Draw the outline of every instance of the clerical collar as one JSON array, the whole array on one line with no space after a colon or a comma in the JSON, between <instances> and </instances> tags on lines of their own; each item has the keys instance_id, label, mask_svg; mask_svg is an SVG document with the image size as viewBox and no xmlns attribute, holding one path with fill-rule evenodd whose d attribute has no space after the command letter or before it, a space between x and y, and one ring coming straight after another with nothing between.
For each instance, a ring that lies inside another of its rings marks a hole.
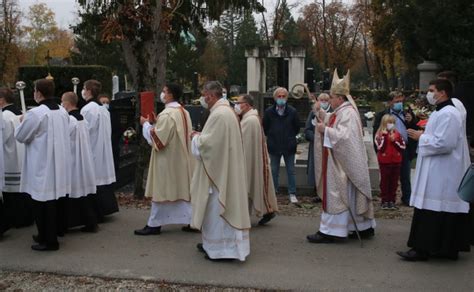
<instances>
[{"instance_id":1,"label":"clerical collar","mask_svg":"<svg viewBox=\"0 0 474 292\"><path fill-rule=\"evenodd\" d=\"M447 100L436 105L436 111L439 111L446 106L450 105L453 106L454 106L453 102L452 102L451 98Z\"/></svg>"},{"instance_id":2,"label":"clerical collar","mask_svg":"<svg viewBox=\"0 0 474 292\"><path fill-rule=\"evenodd\" d=\"M166 108L170 107L171 108L178 108L182 106L178 103L179 102L173 101L171 102L170 102L166 104L165 105Z\"/></svg>"},{"instance_id":3,"label":"clerical collar","mask_svg":"<svg viewBox=\"0 0 474 292\"><path fill-rule=\"evenodd\" d=\"M13 114L18 115L22 115L22 113L19 108L17 108L14 104L10 104L6 106L1 110L3 111L7 111L7 110L12 112Z\"/></svg>"},{"instance_id":4,"label":"clerical collar","mask_svg":"<svg viewBox=\"0 0 474 292\"><path fill-rule=\"evenodd\" d=\"M41 101L38 104L47 106L50 110L58 110L60 108L58 104L52 99L45 99Z\"/></svg>"},{"instance_id":5,"label":"clerical collar","mask_svg":"<svg viewBox=\"0 0 474 292\"><path fill-rule=\"evenodd\" d=\"M79 121L84 119L82 115L81 116L80 111L79 109L75 109L70 111L69 112L68 114L74 117Z\"/></svg>"}]
</instances>

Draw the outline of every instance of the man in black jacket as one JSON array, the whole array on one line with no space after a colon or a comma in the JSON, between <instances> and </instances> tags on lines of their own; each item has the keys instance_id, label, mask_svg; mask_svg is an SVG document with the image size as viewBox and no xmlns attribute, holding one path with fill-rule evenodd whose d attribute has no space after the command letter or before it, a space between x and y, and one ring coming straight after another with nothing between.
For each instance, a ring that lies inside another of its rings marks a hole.
<instances>
[{"instance_id":1,"label":"man in black jacket","mask_svg":"<svg viewBox=\"0 0 474 292\"><path fill-rule=\"evenodd\" d=\"M297 203L296 192L295 157L297 145L296 136L299 132L300 126L297 112L295 108L287 104L288 94L287 89L280 87L275 90L273 94L275 104L265 110L263 121L264 132L267 137L267 146L271 161L272 175L274 183L275 189L278 193L280 160L283 155L287 172L288 182L288 191L291 203Z\"/></svg>"},{"instance_id":2,"label":"man in black jacket","mask_svg":"<svg viewBox=\"0 0 474 292\"><path fill-rule=\"evenodd\" d=\"M374 137L380 125L382 117L386 114L390 114L396 116L396 129L401 135L408 147L403 152L402 163L400 171L400 179L402 195L401 200L404 205L408 206L410 202L411 190L411 183L410 179L411 171L411 161L415 156L417 141L407 137L407 129L412 128L417 129L416 122L417 122L413 115L404 111L403 107L404 97L403 93L398 91L394 91L389 94L391 99L388 108L378 113L377 114L374 121L373 133Z\"/></svg>"}]
</instances>

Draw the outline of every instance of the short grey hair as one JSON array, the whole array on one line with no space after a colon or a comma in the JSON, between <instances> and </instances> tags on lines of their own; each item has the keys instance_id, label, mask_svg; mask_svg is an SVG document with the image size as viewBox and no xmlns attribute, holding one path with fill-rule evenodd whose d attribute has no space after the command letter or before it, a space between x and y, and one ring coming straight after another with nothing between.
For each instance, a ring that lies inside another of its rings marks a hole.
<instances>
[{"instance_id":1,"label":"short grey hair","mask_svg":"<svg viewBox=\"0 0 474 292\"><path fill-rule=\"evenodd\" d=\"M245 94L246 95L242 95L242 100L248 104L253 107L254 105L254 99L251 95Z\"/></svg>"},{"instance_id":2,"label":"short grey hair","mask_svg":"<svg viewBox=\"0 0 474 292\"><path fill-rule=\"evenodd\" d=\"M389 94L390 99L392 100L396 97L401 96L403 96L403 93L399 91L391 91Z\"/></svg>"},{"instance_id":3,"label":"short grey hair","mask_svg":"<svg viewBox=\"0 0 474 292\"><path fill-rule=\"evenodd\" d=\"M273 98L276 98L278 94L278 92L284 92L288 98L288 94L289 94L287 89L283 87L278 87L273 93Z\"/></svg>"},{"instance_id":4,"label":"short grey hair","mask_svg":"<svg viewBox=\"0 0 474 292\"><path fill-rule=\"evenodd\" d=\"M209 92L213 95L218 97L219 98L223 97L222 96L223 87L219 81L209 81L203 86L204 91Z\"/></svg>"},{"instance_id":5,"label":"short grey hair","mask_svg":"<svg viewBox=\"0 0 474 292\"><path fill-rule=\"evenodd\" d=\"M329 94L325 93L322 93L318 95L317 99L321 98L320 97L329 99L330 98Z\"/></svg>"}]
</instances>

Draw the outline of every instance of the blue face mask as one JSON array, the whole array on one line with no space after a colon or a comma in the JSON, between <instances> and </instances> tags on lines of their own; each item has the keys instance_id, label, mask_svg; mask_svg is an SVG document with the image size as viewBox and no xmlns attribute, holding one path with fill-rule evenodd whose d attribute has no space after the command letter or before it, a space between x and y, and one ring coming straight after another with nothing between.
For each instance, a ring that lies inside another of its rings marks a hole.
<instances>
[{"instance_id":1,"label":"blue face mask","mask_svg":"<svg viewBox=\"0 0 474 292\"><path fill-rule=\"evenodd\" d=\"M403 102L396 102L398 103L394 103L392 106L392 109L397 112L399 112L403 110Z\"/></svg>"},{"instance_id":2,"label":"blue face mask","mask_svg":"<svg viewBox=\"0 0 474 292\"><path fill-rule=\"evenodd\" d=\"M286 104L286 100L281 98L277 98L276 103L278 106L284 106Z\"/></svg>"}]
</instances>

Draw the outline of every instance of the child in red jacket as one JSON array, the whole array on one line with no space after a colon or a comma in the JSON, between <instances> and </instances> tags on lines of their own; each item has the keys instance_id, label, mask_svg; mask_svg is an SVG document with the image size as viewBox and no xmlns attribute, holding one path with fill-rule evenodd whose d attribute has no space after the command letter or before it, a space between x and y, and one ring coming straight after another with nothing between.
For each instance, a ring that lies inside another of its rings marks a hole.
<instances>
[{"instance_id":1,"label":"child in red jacket","mask_svg":"<svg viewBox=\"0 0 474 292\"><path fill-rule=\"evenodd\" d=\"M398 184L402 159L402 152L406 147L405 143L399 132L395 128L396 117L389 114L387 114L382 117L381 124L376 133L375 142L377 149L377 158L379 163L380 175L381 175L380 182L382 205L382 209L386 210L390 210L396 209L395 203L396 199L396 192Z\"/></svg>"}]
</instances>

